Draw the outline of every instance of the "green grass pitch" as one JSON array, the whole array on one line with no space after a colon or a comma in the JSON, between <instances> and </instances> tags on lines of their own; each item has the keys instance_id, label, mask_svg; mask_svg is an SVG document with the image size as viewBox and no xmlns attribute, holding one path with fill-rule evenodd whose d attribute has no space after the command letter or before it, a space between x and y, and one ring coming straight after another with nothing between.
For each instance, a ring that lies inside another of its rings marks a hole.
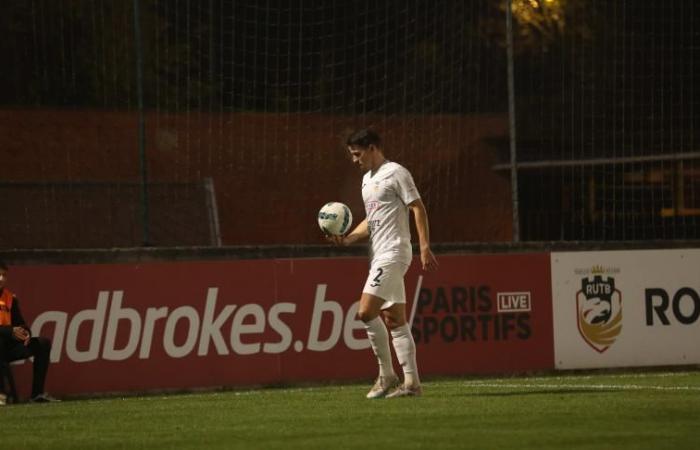
<instances>
[{"instance_id":1,"label":"green grass pitch","mask_svg":"<svg viewBox=\"0 0 700 450\"><path fill-rule=\"evenodd\" d=\"M425 379L423 398L366 401L364 396L370 384L292 388L278 388L171 395L65 401L57 404L23 404L1 407L4 448L119 448L324 449L630 449L700 449L700 370L660 372L616 372L496 378Z\"/></svg>"}]
</instances>

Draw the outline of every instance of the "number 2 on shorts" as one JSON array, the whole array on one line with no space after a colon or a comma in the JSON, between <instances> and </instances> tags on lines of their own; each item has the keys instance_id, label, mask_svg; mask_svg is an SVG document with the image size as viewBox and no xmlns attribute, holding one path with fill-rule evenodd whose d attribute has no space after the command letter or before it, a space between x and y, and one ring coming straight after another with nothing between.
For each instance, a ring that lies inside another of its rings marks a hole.
<instances>
[{"instance_id":1,"label":"number 2 on shorts","mask_svg":"<svg viewBox=\"0 0 700 450\"><path fill-rule=\"evenodd\" d=\"M370 285L372 287L376 287L380 285L381 283L381 277L383 273L383 269L381 267L376 269L378 273L377 276L372 280L375 282Z\"/></svg>"}]
</instances>

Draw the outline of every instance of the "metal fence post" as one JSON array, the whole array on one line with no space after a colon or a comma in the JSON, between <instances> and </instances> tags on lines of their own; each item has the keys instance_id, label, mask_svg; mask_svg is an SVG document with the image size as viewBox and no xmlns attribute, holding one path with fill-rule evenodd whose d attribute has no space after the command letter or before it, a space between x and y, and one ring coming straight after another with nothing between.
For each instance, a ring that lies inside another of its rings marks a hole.
<instances>
[{"instance_id":1,"label":"metal fence post","mask_svg":"<svg viewBox=\"0 0 700 450\"><path fill-rule=\"evenodd\" d=\"M139 4L139 0L133 0L134 34L135 41L136 67L137 100L138 104L138 146L140 166L141 188L141 207L143 240L142 245L146 246L150 245L149 224L148 176L145 145L145 121L143 91L143 45L141 33L141 28Z\"/></svg>"},{"instance_id":2,"label":"metal fence post","mask_svg":"<svg viewBox=\"0 0 700 450\"><path fill-rule=\"evenodd\" d=\"M512 196L512 238L513 242L520 242L519 214L518 185L516 138L515 96L514 89L513 47L512 26L512 0L509 0L506 10L507 53L507 72L509 114L510 156L511 194Z\"/></svg>"}]
</instances>

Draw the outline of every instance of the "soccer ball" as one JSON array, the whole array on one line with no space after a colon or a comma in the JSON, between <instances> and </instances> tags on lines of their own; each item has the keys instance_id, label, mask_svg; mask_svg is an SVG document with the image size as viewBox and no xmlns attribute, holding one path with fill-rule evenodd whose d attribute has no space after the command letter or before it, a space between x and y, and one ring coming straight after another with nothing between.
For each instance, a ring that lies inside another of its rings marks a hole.
<instances>
[{"instance_id":1,"label":"soccer ball","mask_svg":"<svg viewBox=\"0 0 700 450\"><path fill-rule=\"evenodd\" d=\"M338 202L328 202L320 210L318 214L318 225L325 234L342 236L349 230L352 224L352 215L350 209L345 204Z\"/></svg>"}]
</instances>

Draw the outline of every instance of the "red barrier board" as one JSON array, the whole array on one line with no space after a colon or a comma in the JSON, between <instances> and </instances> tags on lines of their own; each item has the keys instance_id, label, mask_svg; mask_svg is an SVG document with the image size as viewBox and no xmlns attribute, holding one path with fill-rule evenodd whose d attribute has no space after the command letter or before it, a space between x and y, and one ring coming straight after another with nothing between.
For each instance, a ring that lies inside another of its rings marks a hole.
<instances>
[{"instance_id":1,"label":"red barrier board","mask_svg":"<svg viewBox=\"0 0 700 450\"><path fill-rule=\"evenodd\" d=\"M377 368L362 325L355 317L360 292L367 274L368 262L363 258L244 260L225 262L189 262L11 267L8 288L18 295L26 319L30 321L33 333L52 338L53 345L47 390L56 395L149 391L330 380L373 379ZM553 368L552 318L549 254L441 256L439 272L427 274L419 270L417 260L406 275L407 310L412 316L420 369L423 375L503 372ZM19 364L15 370L24 397L31 377L30 364Z\"/></svg>"},{"instance_id":2,"label":"red barrier board","mask_svg":"<svg viewBox=\"0 0 700 450\"><path fill-rule=\"evenodd\" d=\"M413 322L413 331L419 350L420 365L425 373L441 374L494 373L550 369L554 366L553 355L552 310L549 254L510 254L497 255L442 256L438 273L425 275L418 295ZM420 274L415 263L406 280L416 280Z\"/></svg>"}]
</instances>

